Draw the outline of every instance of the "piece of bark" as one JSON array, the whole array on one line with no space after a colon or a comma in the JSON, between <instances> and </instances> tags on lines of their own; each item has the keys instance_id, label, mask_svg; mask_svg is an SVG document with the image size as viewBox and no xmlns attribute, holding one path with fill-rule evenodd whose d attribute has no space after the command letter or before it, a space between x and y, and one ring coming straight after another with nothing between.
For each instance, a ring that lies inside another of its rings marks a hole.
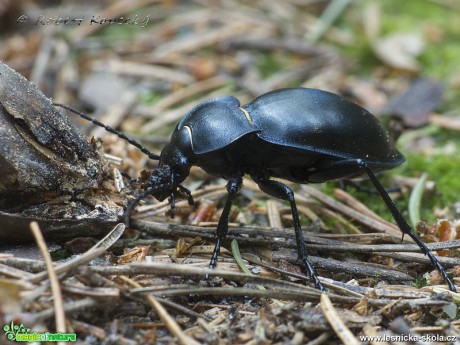
<instances>
[{"instance_id":1,"label":"piece of bark","mask_svg":"<svg viewBox=\"0 0 460 345\"><path fill-rule=\"evenodd\" d=\"M41 226L47 223L43 230L45 236L55 233L56 227L64 232L64 238L82 234L75 234L72 229L84 227L84 222L101 224L109 221L111 227L120 213L120 207L111 202L109 192L105 191L98 196L98 191L104 176L104 165L96 149L96 143L88 142L52 104L51 100L47 98L32 84L7 65L0 63L0 176L2 176L0 184L0 239L19 240L31 238L27 225L30 220L38 220ZM107 230L104 226L96 231L88 231L92 233Z\"/></svg>"}]
</instances>

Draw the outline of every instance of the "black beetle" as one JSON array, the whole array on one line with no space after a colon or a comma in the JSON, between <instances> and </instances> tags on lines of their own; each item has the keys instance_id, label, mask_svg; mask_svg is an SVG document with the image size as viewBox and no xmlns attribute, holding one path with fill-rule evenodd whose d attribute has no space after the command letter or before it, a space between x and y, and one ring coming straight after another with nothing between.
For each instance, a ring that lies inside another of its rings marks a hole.
<instances>
[{"instance_id":1,"label":"black beetle","mask_svg":"<svg viewBox=\"0 0 460 345\"><path fill-rule=\"evenodd\" d=\"M159 167L143 180L145 191L137 196L128 207L125 216L125 222L129 224L130 215L139 201L151 194L161 201L171 196L171 217L174 211L175 194L187 194L190 203L194 203L190 192L180 184L189 174L191 166L199 166L208 173L228 180L227 188L228 196L217 229L217 240L209 267L215 267L221 244L225 239L228 229L228 218L232 202L242 185L242 176L248 174L265 193L290 203L297 243L299 260L317 288L324 289L308 259L293 192L288 186L271 178L279 178L298 183L319 183L335 179L351 178L366 173L391 212L402 233L410 236L441 273L452 292L457 290L442 265L412 230L375 176L373 172L392 168L402 164L405 160L377 119L365 109L335 94L315 89L299 88L289 88L269 92L242 107L236 98L229 96L212 99L199 104L189 111L175 128L170 141L163 149L160 156L152 154L135 141L89 117L85 118L126 139L146 153L153 159L159 159Z\"/></svg>"}]
</instances>

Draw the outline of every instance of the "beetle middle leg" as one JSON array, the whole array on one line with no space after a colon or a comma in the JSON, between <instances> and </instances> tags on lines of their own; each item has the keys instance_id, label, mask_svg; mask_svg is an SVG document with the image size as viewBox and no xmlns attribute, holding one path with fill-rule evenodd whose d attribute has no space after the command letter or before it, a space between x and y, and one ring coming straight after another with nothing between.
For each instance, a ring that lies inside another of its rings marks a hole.
<instances>
[{"instance_id":1,"label":"beetle middle leg","mask_svg":"<svg viewBox=\"0 0 460 345\"><path fill-rule=\"evenodd\" d=\"M277 181L267 179L263 179L251 176L262 191L274 197L282 200L289 201L293 220L298 252L298 258L301 262L304 269L319 290L325 291L325 289L320 282L315 270L308 259L308 253L306 248L296 205L293 191L287 186Z\"/></svg>"},{"instance_id":2,"label":"beetle middle leg","mask_svg":"<svg viewBox=\"0 0 460 345\"><path fill-rule=\"evenodd\" d=\"M216 233L217 237L216 243L211 260L209 266L211 268L216 268L217 258L220 251L221 243L225 240L228 230L229 215L233 200L242 186L242 175L240 174L229 179L226 187L228 192L228 194L226 202L220 218L218 224Z\"/></svg>"},{"instance_id":3,"label":"beetle middle leg","mask_svg":"<svg viewBox=\"0 0 460 345\"><path fill-rule=\"evenodd\" d=\"M329 165L321 167L321 169L315 172L307 178L307 181L315 181L317 176L326 175L330 172L351 171L355 168L355 172L360 169L364 170L369 177L372 183L390 211L393 217L404 236L407 235L418 245L421 250L429 259L432 264L441 274L452 292L458 291L442 265L425 244L414 232L400 212L393 201L378 180L367 163L360 159L355 159L353 160L343 160L331 163Z\"/></svg>"}]
</instances>

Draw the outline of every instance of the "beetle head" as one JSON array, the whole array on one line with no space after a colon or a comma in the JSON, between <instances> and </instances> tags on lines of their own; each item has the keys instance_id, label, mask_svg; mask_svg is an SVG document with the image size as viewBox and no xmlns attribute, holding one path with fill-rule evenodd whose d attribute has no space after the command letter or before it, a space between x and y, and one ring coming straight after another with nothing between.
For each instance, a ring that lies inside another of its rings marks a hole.
<instances>
[{"instance_id":1,"label":"beetle head","mask_svg":"<svg viewBox=\"0 0 460 345\"><path fill-rule=\"evenodd\" d=\"M162 201L166 199L171 193L171 191L174 187L172 183L171 176L171 169L168 165L164 165L156 169L150 173L142 170L140 179L142 183L142 187L145 189L152 189L152 194L157 200Z\"/></svg>"},{"instance_id":2,"label":"beetle head","mask_svg":"<svg viewBox=\"0 0 460 345\"><path fill-rule=\"evenodd\" d=\"M142 172L140 180L145 191L146 195L153 195L157 200L162 201L169 197L171 198L171 208L169 213L172 218L174 214L175 200L175 196L185 196L188 200L190 205L193 205L193 199L189 190L179 184L184 181L189 174L193 161L193 154L191 136L188 130L184 127L180 129L177 127L172 135L171 140L163 149L160 156L158 168L151 173Z\"/></svg>"},{"instance_id":3,"label":"beetle head","mask_svg":"<svg viewBox=\"0 0 460 345\"><path fill-rule=\"evenodd\" d=\"M182 165L180 166L176 165L172 167L168 164L164 164L161 160L159 167L150 173L142 170L140 180L144 189L150 189L152 194L157 200L162 201L168 197L176 194L178 189L183 190L184 188L180 184L188 175L190 168L188 165Z\"/></svg>"},{"instance_id":4,"label":"beetle head","mask_svg":"<svg viewBox=\"0 0 460 345\"><path fill-rule=\"evenodd\" d=\"M159 167L151 174L149 185L158 190L158 192L153 193L154 197L161 201L176 191L178 186L182 191L183 187L179 184L184 181L189 174L192 163L191 160L192 154L191 143L191 139L188 132L185 128L179 129L176 128L171 138L171 140L163 149L160 156Z\"/></svg>"}]
</instances>

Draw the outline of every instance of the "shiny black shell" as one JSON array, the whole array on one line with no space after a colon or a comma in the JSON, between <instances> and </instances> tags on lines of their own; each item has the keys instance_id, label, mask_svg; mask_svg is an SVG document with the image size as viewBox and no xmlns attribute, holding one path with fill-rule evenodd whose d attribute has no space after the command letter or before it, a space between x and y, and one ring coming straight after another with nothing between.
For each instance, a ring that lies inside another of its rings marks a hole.
<instances>
[{"instance_id":1,"label":"shiny black shell","mask_svg":"<svg viewBox=\"0 0 460 345\"><path fill-rule=\"evenodd\" d=\"M347 159L361 159L370 165L391 167L401 164L405 159L396 149L392 141L376 117L360 106L338 95L317 89L293 88L270 92L259 97L244 107L250 115L256 128L260 130L259 137L271 143L287 146Z\"/></svg>"},{"instance_id":2,"label":"shiny black shell","mask_svg":"<svg viewBox=\"0 0 460 345\"><path fill-rule=\"evenodd\" d=\"M404 162L404 157L397 151L387 133L376 118L364 108L335 94L315 89L299 88L289 88L268 92L241 108L238 100L233 97L221 97L201 103L190 111L177 126L176 131L185 126L190 127L192 148L197 156L225 148L249 133L255 133L262 141L292 149L297 149L344 159L361 159L371 166L386 169L396 166Z\"/></svg>"}]
</instances>

